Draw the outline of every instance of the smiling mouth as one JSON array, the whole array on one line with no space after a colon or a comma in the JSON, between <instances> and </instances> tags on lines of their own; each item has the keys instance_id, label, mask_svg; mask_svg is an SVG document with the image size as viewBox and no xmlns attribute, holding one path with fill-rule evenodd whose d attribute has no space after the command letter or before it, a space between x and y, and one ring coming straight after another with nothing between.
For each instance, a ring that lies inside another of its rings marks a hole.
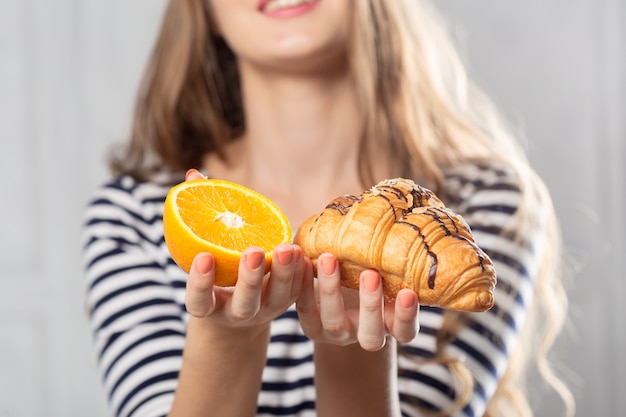
<instances>
[{"instance_id":1,"label":"smiling mouth","mask_svg":"<svg viewBox=\"0 0 626 417\"><path fill-rule=\"evenodd\" d=\"M267 13L276 11L300 6L306 4L312 3L315 0L270 0L262 7L262 11Z\"/></svg>"}]
</instances>

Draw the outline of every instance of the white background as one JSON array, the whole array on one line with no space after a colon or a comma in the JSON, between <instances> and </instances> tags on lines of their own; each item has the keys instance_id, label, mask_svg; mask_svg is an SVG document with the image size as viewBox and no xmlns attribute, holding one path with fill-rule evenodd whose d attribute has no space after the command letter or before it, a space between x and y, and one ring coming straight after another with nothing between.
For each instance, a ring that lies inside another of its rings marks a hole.
<instances>
[{"instance_id":1,"label":"white background","mask_svg":"<svg viewBox=\"0 0 626 417\"><path fill-rule=\"evenodd\" d=\"M83 311L78 237L83 206L97 185L107 178L105 158L111 145L126 139L137 84L163 10L164 0L0 0L0 295L0 417L40 417L107 416ZM567 285L573 307L567 332L559 341L555 354L561 373L569 379L577 398L580 417L621 415L626 408L626 323L624 268L626 253L626 169L626 44L626 7L622 0L491 0L440 0L435 2L450 17L473 76L485 87L517 128L524 132L532 162L548 184L555 199L572 269ZM559 403L552 395L543 394L536 401L537 416L558 416Z\"/></svg>"}]
</instances>

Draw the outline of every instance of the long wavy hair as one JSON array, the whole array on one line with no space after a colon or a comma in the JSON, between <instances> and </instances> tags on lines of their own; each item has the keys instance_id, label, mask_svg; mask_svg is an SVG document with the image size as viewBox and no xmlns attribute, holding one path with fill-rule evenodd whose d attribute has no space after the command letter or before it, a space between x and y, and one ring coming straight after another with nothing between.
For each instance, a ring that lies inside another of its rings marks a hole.
<instances>
[{"instance_id":1,"label":"long wavy hair","mask_svg":"<svg viewBox=\"0 0 626 417\"><path fill-rule=\"evenodd\" d=\"M417 0L360 0L353 2L352 34L349 59L367 124L360 148L359 171L363 185L375 183L370 167L374 150L381 145L391 150L391 159L397 175L417 178L436 192L441 192L445 167L472 160L498 160L510 166L519 178L523 198L517 213L517 228L541 223L545 234L540 263L531 310L503 375L485 413L485 417L508 416L530 417L532 413L525 388L527 365L533 358L540 373L564 400L568 416L573 414L573 400L570 392L553 371L547 355L566 318L567 300L561 279L560 233L550 198L545 186L531 168L519 143L489 100L469 79L444 22L428 2ZM125 148L111 157L112 171L144 178L158 170L184 171L188 168L201 166L203 156L212 151L225 159L224 146L239 137L246 127L236 59L224 41L212 32L210 11L206 0L171 0L166 10L161 30L139 91L130 140ZM458 384L455 406L437 415L450 415L464 406L472 392L472 380L462 362L445 355L445 347L458 332L463 322L462 312L446 312L437 341L438 361L447 365ZM539 202L543 208L540 219L536 207Z\"/></svg>"}]
</instances>

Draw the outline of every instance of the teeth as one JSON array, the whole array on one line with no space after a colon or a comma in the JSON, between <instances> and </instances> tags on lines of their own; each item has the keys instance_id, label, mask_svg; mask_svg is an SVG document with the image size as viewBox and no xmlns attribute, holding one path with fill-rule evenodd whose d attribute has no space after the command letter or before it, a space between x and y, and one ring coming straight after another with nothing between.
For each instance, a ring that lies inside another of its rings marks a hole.
<instances>
[{"instance_id":1,"label":"teeth","mask_svg":"<svg viewBox=\"0 0 626 417\"><path fill-rule=\"evenodd\" d=\"M274 0L267 3L264 8L264 12L271 12L282 9L298 6L304 4L310 3L315 0Z\"/></svg>"}]
</instances>

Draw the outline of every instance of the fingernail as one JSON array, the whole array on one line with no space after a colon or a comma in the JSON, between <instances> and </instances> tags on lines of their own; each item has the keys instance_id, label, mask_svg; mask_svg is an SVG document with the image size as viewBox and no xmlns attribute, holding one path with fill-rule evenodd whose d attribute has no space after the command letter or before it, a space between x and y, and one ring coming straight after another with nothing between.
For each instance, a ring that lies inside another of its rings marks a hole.
<instances>
[{"instance_id":1,"label":"fingernail","mask_svg":"<svg viewBox=\"0 0 626 417\"><path fill-rule=\"evenodd\" d=\"M260 252L250 252L246 254L246 263L249 269L253 270L258 268L261 264L264 259L264 253Z\"/></svg>"},{"instance_id":2,"label":"fingernail","mask_svg":"<svg viewBox=\"0 0 626 417\"><path fill-rule=\"evenodd\" d=\"M380 278L378 274L376 273L371 272L367 272L362 275L363 284L366 290L370 292L374 292L379 288L380 284Z\"/></svg>"},{"instance_id":3,"label":"fingernail","mask_svg":"<svg viewBox=\"0 0 626 417\"><path fill-rule=\"evenodd\" d=\"M198 172L196 169L192 168L187 171L185 177L186 180L190 180L188 179L194 174Z\"/></svg>"},{"instance_id":4,"label":"fingernail","mask_svg":"<svg viewBox=\"0 0 626 417\"><path fill-rule=\"evenodd\" d=\"M415 305L416 301L416 298L413 293L409 292L400 292L402 293L398 294L400 304L403 308L407 309L411 308Z\"/></svg>"},{"instance_id":5,"label":"fingernail","mask_svg":"<svg viewBox=\"0 0 626 417\"><path fill-rule=\"evenodd\" d=\"M323 270L325 274L329 275L335 272L337 261L336 263L336 258L332 256L323 256L320 260Z\"/></svg>"},{"instance_id":6,"label":"fingernail","mask_svg":"<svg viewBox=\"0 0 626 417\"><path fill-rule=\"evenodd\" d=\"M198 258L196 262L196 266L199 273L203 274L207 274L212 268L213 264L213 257L209 254L203 254L198 256Z\"/></svg>"},{"instance_id":7,"label":"fingernail","mask_svg":"<svg viewBox=\"0 0 626 417\"><path fill-rule=\"evenodd\" d=\"M208 178L206 176L196 169L194 168L187 170L185 177L186 180L189 180L191 176L195 174L200 176L204 178Z\"/></svg>"},{"instance_id":8,"label":"fingernail","mask_svg":"<svg viewBox=\"0 0 626 417\"><path fill-rule=\"evenodd\" d=\"M289 249L279 250L276 254L278 261L281 265L288 265L291 261L293 255L293 251L290 247Z\"/></svg>"}]
</instances>

